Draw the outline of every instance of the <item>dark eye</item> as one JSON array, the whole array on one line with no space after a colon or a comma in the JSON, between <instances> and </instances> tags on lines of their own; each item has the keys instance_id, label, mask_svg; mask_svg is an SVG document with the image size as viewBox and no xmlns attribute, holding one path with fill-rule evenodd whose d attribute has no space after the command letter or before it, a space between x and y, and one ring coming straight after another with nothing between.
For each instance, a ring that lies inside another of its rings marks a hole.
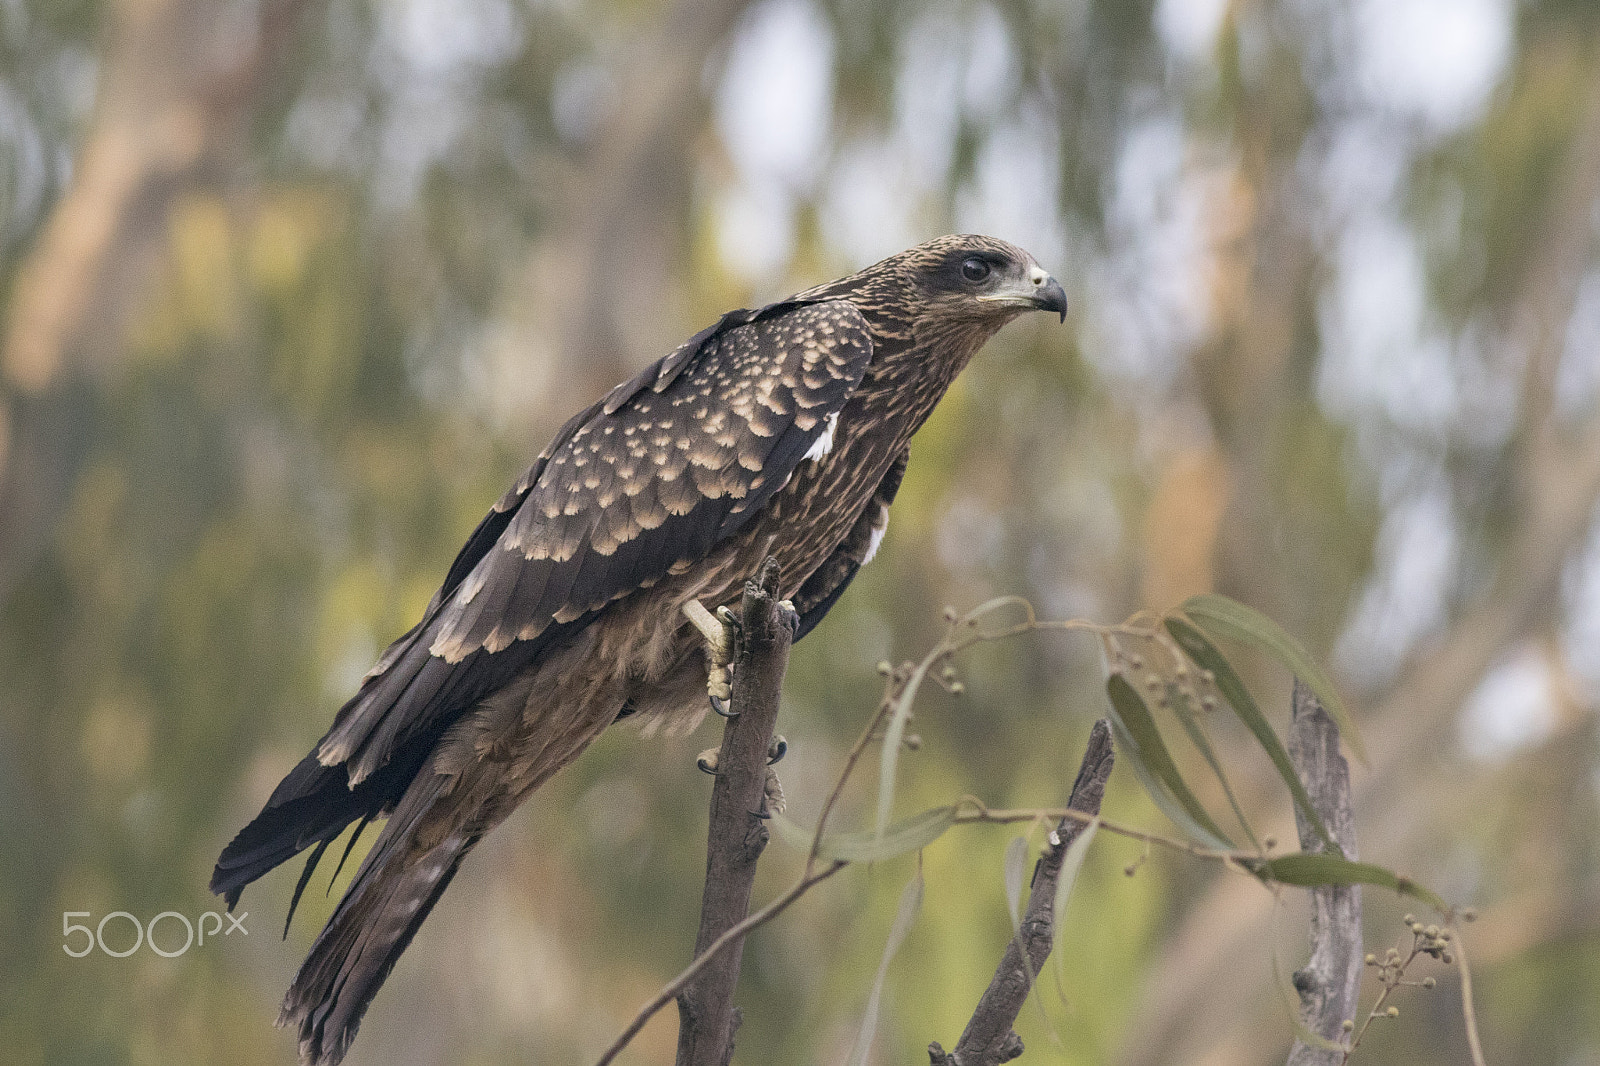
<instances>
[{"instance_id":1,"label":"dark eye","mask_svg":"<svg viewBox=\"0 0 1600 1066\"><path fill-rule=\"evenodd\" d=\"M965 260L961 266L962 277L971 282L980 282L984 280L990 275L991 269L990 265L982 259L974 257Z\"/></svg>"}]
</instances>

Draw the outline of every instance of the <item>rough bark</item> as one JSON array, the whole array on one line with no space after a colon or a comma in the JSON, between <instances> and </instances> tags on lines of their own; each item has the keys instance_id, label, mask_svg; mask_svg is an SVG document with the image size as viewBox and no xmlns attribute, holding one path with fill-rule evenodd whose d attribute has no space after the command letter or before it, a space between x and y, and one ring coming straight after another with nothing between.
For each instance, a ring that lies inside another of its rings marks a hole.
<instances>
[{"instance_id":1,"label":"rough bark","mask_svg":"<svg viewBox=\"0 0 1600 1066\"><path fill-rule=\"evenodd\" d=\"M1301 1001L1301 1019L1306 1029L1334 1045L1344 1042L1343 1021L1355 1018L1363 961L1360 888L1354 885L1328 885L1311 890L1310 957L1305 967L1295 973L1293 980ZM1348 765L1339 749L1339 729L1306 685L1296 679L1293 697L1293 723L1287 749L1315 810L1348 859L1357 859ZM1288 1057L1288 1066L1340 1066L1344 1056L1341 1049L1312 1045L1297 1037ZM1297 807L1295 812L1301 850L1308 852L1322 852L1327 846Z\"/></svg>"},{"instance_id":2,"label":"rough bark","mask_svg":"<svg viewBox=\"0 0 1600 1066\"><path fill-rule=\"evenodd\" d=\"M732 690L733 717L726 722L711 798L707 866L700 925L693 956L700 956L724 933L747 917L757 862L768 840L765 811L768 750L775 726L792 637L789 612L780 607L778 565L769 558L757 581L746 584L741 610L741 632ZM743 943L738 941L719 953L677 996L680 1018L677 1066L723 1066L731 1060L738 1015L732 1001L741 969Z\"/></svg>"}]
</instances>

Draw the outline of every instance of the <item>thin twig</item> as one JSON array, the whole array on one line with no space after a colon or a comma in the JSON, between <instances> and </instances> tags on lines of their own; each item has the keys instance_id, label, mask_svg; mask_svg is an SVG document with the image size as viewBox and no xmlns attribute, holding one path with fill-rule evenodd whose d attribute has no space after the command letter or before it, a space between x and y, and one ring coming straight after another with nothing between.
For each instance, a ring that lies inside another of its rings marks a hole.
<instances>
[{"instance_id":1,"label":"thin twig","mask_svg":"<svg viewBox=\"0 0 1600 1066\"><path fill-rule=\"evenodd\" d=\"M752 930L779 915L807 891L849 864L847 860L823 858L825 828L869 744L884 739L878 728L893 715L906 713L922 681L933 675L933 668L966 648L1039 631L1082 631L1159 641L1165 637L1157 619L1150 624L1106 625L1079 620L1040 621L1027 601L1017 597L1002 597L979 606L964 616L947 615L950 625L944 637L918 662L891 669L879 704L853 745L823 804L800 879L764 908L727 929L706 946L685 969L646 1004L595 1064L608 1066L647 1022L722 952ZM1104 820L1078 806L1059 808L993 809L968 795L957 802L952 822L1001 824L1048 819L1059 820L1058 834L1063 843L1052 848L1062 853L1081 827L1094 822L1105 831L1144 843L1147 856L1151 845L1219 862L1261 881L1261 852L1211 848ZM1020 605L1027 615L1024 621L989 631L982 628L982 620L1001 608Z\"/></svg>"},{"instance_id":2,"label":"thin twig","mask_svg":"<svg viewBox=\"0 0 1600 1066\"><path fill-rule=\"evenodd\" d=\"M1045 819L1064 819L1086 825L1095 821L1103 831L1204 859L1218 860L1256 875L1251 866L1263 860L1260 852L1235 849L1216 849L1138 829L1070 808L1041 807L1037 808L993 809L987 807L974 797L966 796L958 803L958 807L970 805L973 809L958 811L953 820L954 824L1009 824Z\"/></svg>"},{"instance_id":3,"label":"thin twig","mask_svg":"<svg viewBox=\"0 0 1600 1066\"><path fill-rule=\"evenodd\" d=\"M1404 984L1413 983L1396 980L1393 984L1385 983L1373 1005L1366 1015L1347 1047L1343 1050L1337 1066L1345 1066L1354 1052L1359 1047L1375 1019L1385 1016L1385 1008L1391 995ZM1417 958L1421 952L1415 944L1410 953L1403 961L1397 963L1398 971L1403 974Z\"/></svg>"},{"instance_id":4,"label":"thin twig","mask_svg":"<svg viewBox=\"0 0 1600 1066\"><path fill-rule=\"evenodd\" d=\"M1464 941L1458 930L1455 940L1454 952L1461 976L1460 985L1464 1025L1473 1066L1487 1066L1479 1034L1474 1003L1471 970L1468 962Z\"/></svg>"},{"instance_id":5,"label":"thin twig","mask_svg":"<svg viewBox=\"0 0 1600 1066\"><path fill-rule=\"evenodd\" d=\"M1386 1005L1397 989L1404 987L1431 989L1436 987L1436 978L1429 976L1418 980L1405 978L1411 966L1423 957L1430 957L1445 965L1452 965L1459 956L1459 938L1453 927L1433 925L1424 926L1409 914L1404 919L1412 939L1409 951L1403 953L1400 949L1390 947L1381 961L1374 955L1367 957L1367 965L1376 969L1381 990L1375 1002L1338 1061L1338 1066L1346 1066L1376 1019L1398 1017L1398 1007ZM1474 1020L1468 1019L1469 1044L1475 1034ZM1345 1024L1347 1030L1355 1027L1348 1020Z\"/></svg>"},{"instance_id":6,"label":"thin twig","mask_svg":"<svg viewBox=\"0 0 1600 1066\"><path fill-rule=\"evenodd\" d=\"M674 999L687 983L728 946L779 915L813 886L830 877L849 864L842 861L835 861L819 871L809 872L786 891L763 908L726 931L639 1011L631 1023L597 1061L596 1066L608 1066L653 1016Z\"/></svg>"}]
</instances>

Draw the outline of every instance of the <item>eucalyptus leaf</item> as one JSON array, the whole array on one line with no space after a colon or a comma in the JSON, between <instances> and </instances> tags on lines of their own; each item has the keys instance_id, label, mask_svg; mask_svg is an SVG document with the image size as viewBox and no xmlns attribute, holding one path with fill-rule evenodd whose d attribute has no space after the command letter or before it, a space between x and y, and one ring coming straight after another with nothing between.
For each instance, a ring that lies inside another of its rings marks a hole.
<instances>
[{"instance_id":1,"label":"eucalyptus leaf","mask_svg":"<svg viewBox=\"0 0 1600 1066\"><path fill-rule=\"evenodd\" d=\"M1342 853L1314 806L1281 740L1226 658L1198 629L1181 619L1169 618L1164 622L1167 630L1196 665L1211 672L1216 686L1235 713L1264 749L1291 793L1302 814L1328 846L1336 852Z\"/></svg>"},{"instance_id":2,"label":"eucalyptus leaf","mask_svg":"<svg viewBox=\"0 0 1600 1066\"><path fill-rule=\"evenodd\" d=\"M1190 707L1190 698L1174 685L1168 685L1169 700L1173 706L1175 715L1194 745L1213 772L1221 787L1240 828L1251 845L1259 849L1260 845L1233 790L1223 767L1206 734L1203 721L1197 708Z\"/></svg>"},{"instance_id":3,"label":"eucalyptus leaf","mask_svg":"<svg viewBox=\"0 0 1600 1066\"><path fill-rule=\"evenodd\" d=\"M954 805L930 809L889 826L881 835L875 832L845 832L824 834L818 854L820 858L827 860L858 861L878 861L919 849L938 838L955 822L957 811ZM769 821L779 839L798 850L810 852L814 837L813 831L801 827L780 814L773 813Z\"/></svg>"},{"instance_id":4,"label":"eucalyptus leaf","mask_svg":"<svg viewBox=\"0 0 1600 1066\"><path fill-rule=\"evenodd\" d=\"M1022 893L1024 872L1028 849L1026 837L1018 836L1009 841L1003 863L1003 870L1007 902L1014 934L1020 930L1020 900Z\"/></svg>"},{"instance_id":5,"label":"eucalyptus leaf","mask_svg":"<svg viewBox=\"0 0 1600 1066\"><path fill-rule=\"evenodd\" d=\"M1053 915L1055 938L1058 944L1065 917L1066 909L1089 847L1099 829L1100 821L1098 817L1083 826L1076 838L1069 844L1062 860L1053 900ZM1065 984L1065 966L1062 953L1053 945L1057 983Z\"/></svg>"},{"instance_id":6,"label":"eucalyptus leaf","mask_svg":"<svg viewBox=\"0 0 1600 1066\"><path fill-rule=\"evenodd\" d=\"M891 962L910 930L921 908L925 884L920 862L914 876L902 892L898 907L870 993L861 1028L849 1059L851 1066L866 1066L878 1021L882 992Z\"/></svg>"},{"instance_id":7,"label":"eucalyptus leaf","mask_svg":"<svg viewBox=\"0 0 1600 1066\"><path fill-rule=\"evenodd\" d=\"M1113 672L1106 683L1115 721L1120 722L1130 742L1124 745L1135 762L1143 764L1157 780L1161 782L1188 816L1189 822L1201 829L1208 846L1230 848L1232 844L1191 791L1172 760L1153 718L1142 697L1120 672Z\"/></svg>"},{"instance_id":8,"label":"eucalyptus leaf","mask_svg":"<svg viewBox=\"0 0 1600 1066\"><path fill-rule=\"evenodd\" d=\"M1354 861L1330 854L1298 852L1251 864L1251 870L1264 879L1301 887L1317 887L1327 885L1369 884L1389 889L1424 902L1442 914L1449 912L1449 907L1437 894L1408 878L1371 863Z\"/></svg>"},{"instance_id":9,"label":"eucalyptus leaf","mask_svg":"<svg viewBox=\"0 0 1600 1066\"><path fill-rule=\"evenodd\" d=\"M1252 608L1226 597L1211 592L1192 597L1183 604L1181 611L1212 636L1241 641L1269 652L1313 691L1340 729L1351 749L1364 764L1367 760L1363 741L1330 679L1322 668L1296 640L1269 618Z\"/></svg>"},{"instance_id":10,"label":"eucalyptus leaf","mask_svg":"<svg viewBox=\"0 0 1600 1066\"><path fill-rule=\"evenodd\" d=\"M1206 847L1219 848L1231 847L1227 841L1214 836L1196 822L1174 798L1168 789L1151 771L1139 755L1134 740L1117 716L1113 715L1111 720L1114 737L1125 764L1132 769L1141 786L1162 813L1190 839Z\"/></svg>"},{"instance_id":11,"label":"eucalyptus leaf","mask_svg":"<svg viewBox=\"0 0 1600 1066\"><path fill-rule=\"evenodd\" d=\"M885 730L880 759L879 790L874 831L881 837L887 830L894 797L898 764L906 726L911 714L911 706L925 674L925 666L919 664L894 702L889 723Z\"/></svg>"}]
</instances>

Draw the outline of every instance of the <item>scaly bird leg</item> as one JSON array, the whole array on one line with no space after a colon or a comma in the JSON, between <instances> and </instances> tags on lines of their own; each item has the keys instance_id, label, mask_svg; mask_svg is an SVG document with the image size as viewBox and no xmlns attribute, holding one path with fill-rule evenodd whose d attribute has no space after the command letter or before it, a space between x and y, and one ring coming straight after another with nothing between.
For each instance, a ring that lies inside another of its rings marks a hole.
<instances>
[{"instance_id":1,"label":"scaly bird leg","mask_svg":"<svg viewBox=\"0 0 1600 1066\"><path fill-rule=\"evenodd\" d=\"M730 609L720 606L714 615L697 601L691 600L683 605L683 612L705 638L708 667L708 693L713 711L723 717L733 717L736 712L730 712L728 705L731 695L731 676L739 630L738 620Z\"/></svg>"},{"instance_id":2,"label":"scaly bird leg","mask_svg":"<svg viewBox=\"0 0 1600 1066\"><path fill-rule=\"evenodd\" d=\"M731 674L740 627L737 618L728 607L719 607L714 615L697 601L688 601L682 611L706 639L708 665L708 693L712 709L726 719L737 715L727 707L731 696ZM770 744L762 810L755 812L758 817L767 817L769 812L782 812L786 805L783 790L773 765L785 756L788 743L783 736L775 734ZM701 771L714 775L718 774L719 749L713 748L701 752L696 761ZM790 600L779 602L780 617L793 633L798 632L801 619Z\"/></svg>"}]
</instances>

